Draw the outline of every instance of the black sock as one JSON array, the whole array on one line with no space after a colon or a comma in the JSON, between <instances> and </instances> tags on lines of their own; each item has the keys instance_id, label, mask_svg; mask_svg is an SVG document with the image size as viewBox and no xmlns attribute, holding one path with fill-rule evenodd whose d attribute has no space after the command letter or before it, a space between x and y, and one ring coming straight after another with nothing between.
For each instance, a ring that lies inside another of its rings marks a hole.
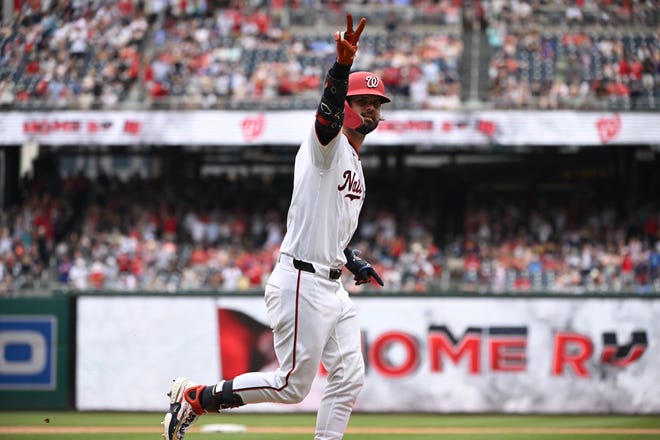
<instances>
[{"instance_id":1,"label":"black sock","mask_svg":"<svg viewBox=\"0 0 660 440\"><path fill-rule=\"evenodd\" d=\"M206 386L202 391L200 397L200 402L202 406L206 411L211 412L217 412L221 409L222 399L221 394L214 394L214 385Z\"/></svg>"},{"instance_id":2,"label":"black sock","mask_svg":"<svg viewBox=\"0 0 660 440\"><path fill-rule=\"evenodd\" d=\"M215 386L206 386L202 391L199 399L202 406L207 412L218 412L222 409L227 408L233 408L244 405L242 398L233 392L233 380L227 380L223 382L221 392L217 393L214 392Z\"/></svg>"}]
</instances>

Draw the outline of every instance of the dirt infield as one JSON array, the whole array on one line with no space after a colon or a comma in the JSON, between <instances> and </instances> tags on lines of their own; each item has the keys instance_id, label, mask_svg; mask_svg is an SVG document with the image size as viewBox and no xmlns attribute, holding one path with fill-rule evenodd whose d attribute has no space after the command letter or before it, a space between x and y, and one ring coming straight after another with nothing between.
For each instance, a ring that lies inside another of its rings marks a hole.
<instances>
[{"instance_id":1,"label":"dirt infield","mask_svg":"<svg viewBox=\"0 0 660 440\"><path fill-rule=\"evenodd\" d=\"M599 435L615 434L622 435L647 435L660 434L660 429L652 428L520 428L474 428L452 427L408 427L404 428L384 427L349 427L346 433L361 434L398 434L402 435L435 434L471 434L475 435L516 434L545 434L568 435L582 434ZM106 426L46 426L30 427L8 426L2 428L3 434L74 434L97 433L159 433L163 431L158 427ZM312 427L248 427L246 433L269 434L313 434L314 430ZM190 432L200 431L198 426Z\"/></svg>"}]
</instances>

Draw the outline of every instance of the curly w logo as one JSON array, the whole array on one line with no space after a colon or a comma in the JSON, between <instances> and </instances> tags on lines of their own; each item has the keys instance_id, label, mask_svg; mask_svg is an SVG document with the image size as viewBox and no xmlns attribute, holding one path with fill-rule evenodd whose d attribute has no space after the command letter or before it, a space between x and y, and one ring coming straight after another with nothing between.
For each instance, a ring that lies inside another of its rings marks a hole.
<instances>
[{"instance_id":1,"label":"curly w logo","mask_svg":"<svg viewBox=\"0 0 660 440\"><path fill-rule=\"evenodd\" d=\"M246 141L252 141L260 137L264 132L266 123L266 119L264 114L260 114L255 117L247 117L241 121L241 126L242 132L244 137Z\"/></svg>"},{"instance_id":2,"label":"curly w logo","mask_svg":"<svg viewBox=\"0 0 660 440\"><path fill-rule=\"evenodd\" d=\"M619 114L615 114L613 117L609 118L604 117L597 120L596 122L596 126L601 143L607 143L611 141L618 136L621 129L621 119Z\"/></svg>"}]
</instances>

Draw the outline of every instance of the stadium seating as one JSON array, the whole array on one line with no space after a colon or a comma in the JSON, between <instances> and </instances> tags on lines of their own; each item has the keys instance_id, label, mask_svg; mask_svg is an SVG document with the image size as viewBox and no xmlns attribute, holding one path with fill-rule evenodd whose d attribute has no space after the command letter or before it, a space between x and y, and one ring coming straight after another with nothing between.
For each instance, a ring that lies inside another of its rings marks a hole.
<instances>
[{"instance_id":1,"label":"stadium seating","mask_svg":"<svg viewBox=\"0 0 660 440\"><path fill-rule=\"evenodd\" d=\"M370 30L364 35L356 67L378 71L386 81L396 109L460 109L464 30L457 2L412 1L394 4L372 1L340 5L335 2L298 4L289 11L274 11L269 22L249 8L177 11L171 7L161 11L139 10L137 1L59 3L51 10L32 10L27 2L0 34L0 105L2 110L65 109L312 109L317 105L323 70L333 61L335 47L330 35L347 10L370 17ZM259 290L271 269L284 228L282 191L268 195L243 180L241 196L231 195L232 182L205 182L191 204L190 194L154 181L96 182L94 192L88 179L76 175L56 184L34 181L22 196L22 204L4 211L0 220L0 296L32 289L73 289L172 290L176 289ZM465 210L466 227L451 237L438 237L431 218L394 207L380 212L366 208L355 242L377 263L389 291L419 292L450 290L489 292L520 291L578 292L660 291L659 207L642 207L611 222L611 210L583 212L570 225L560 221L567 206L553 204L531 222L536 206L512 206L517 227L502 232L501 207L484 203L480 214ZM627 11L615 2L587 2L582 9L556 7L555 2L488 2L478 30L488 41L492 52L487 56L490 78L483 108L657 110L660 103L660 50L655 2L644 2ZM217 184L227 199L207 200L198 196ZM289 180L268 187L288 188ZM636 237L625 234L629 230L641 231ZM370 190L370 197L379 197L378 190ZM412 83L422 86L411 93ZM251 199L250 207L238 202ZM247 186L255 197L246 197Z\"/></svg>"},{"instance_id":2,"label":"stadium seating","mask_svg":"<svg viewBox=\"0 0 660 440\"><path fill-rule=\"evenodd\" d=\"M531 108L550 109L567 108L623 110L657 110L657 98L660 92L657 55L660 45L656 29L658 14L651 4L636 5L634 10L621 10L618 5L597 2L578 8L556 9L541 2L534 11L519 6L528 4L504 2L505 7L500 10L490 10L488 18L490 27L487 33L493 54L490 65L492 102L500 108ZM520 24L523 16L525 25Z\"/></svg>"},{"instance_id":3,"label":"stadium seating","mask_svg":"<svg viewBox=\"0 0 660 440\"><path fill-rule=\"evenodd\" d=\"M126 1L102 5L59 4L52 10L35 11L25 2L11 27L5 27L0 39L0 81L3 108L132 108L149 104L158 108L179 107L188 95L187 107L252 108L259 99L266 108L314 107L309 89L281 90L276 86L292 73L305 72L315 75L333 59L331 32L347 11L368 16L371 30L365 35L358 63L359 68L381 71L394 60L402 84L393 84L394 104L404 108L434 108L434 94L441 93L459 97L459 64L472 62L461 57L463 48L460 11L454 4L425 1L386 5L376 2L335 4L321 15L314 5L300 4L286 11L273 10L267 18L247 6L242 9L221 9L178 11L173 6L162 11L141 10L136 2ZM506 53L518 64L514 77L522 80L518 88L507 84L507 76L492 75L491 102L499 107L655 109L659 92L657 16L651 5L637 5L637 9L621 11L612 5L598 2L583 6L579 20L546 1L523 8L528 3L500 2L501 10L486 2L483 33L493 43L491 69L496 71L502 58L495 34L512 41L514 53ZM231 68L243 88L235 91L230 79L228 92L208 85L204 91L199 83L213 83L218 68L233 60ZM275 92L263 97L259 78L254 76L260 66L278 66L279 76L273 78ZM567 88L583 86L582 96L563 99L538 99L560 80ZM643 65L644 78L609 78L610 69L620 70L623 62ZM523 93L520 88L531 87L533 82L539 85L525 102L505 96ZM408 84L420 78L423 83L422 96L412 95ZM155 83L148 74L154 69L159 75ZM603 53L614 44L616 52ZM606 25L602 23L607 14L610 18Z\"/></svg>"},{"instance_id":4,"label":"stadium seating","mask_svg":"<svg viewBox=\"0 0 660 440\"><path fill-rule=\"evenodd\" d=\"M247 291L261 290L276 260L285 225L283 210L291 183L289 176L276 177L265 185L253 176L230 180L228 176L188 182L182 187L173 182L135 178L125 181L105 177L93 182L79 174L61 181L56 187L36 180L26 192L24 202L4 212L0 222L0 295L9 296L34 290L81 290L96 289L130 291L218 290ZM538 205L481 203L478 210L466 208L463 232L447 239L438 238L431 210L419 205L415 213L373 203L366 207L353 242L375 266L385 281L385 292L407 292L452 291L489 293L512 292L553 292L570 293L593 292L660 292L660 213L657 206L643 206L629 216L619 214L612 206L576 210L540 199ZM372 200L386 199L387 186L375 187L369 192ZM371 286L354 287L345 273L348 287L358 292Z\"/></svg>"}]
</instances>

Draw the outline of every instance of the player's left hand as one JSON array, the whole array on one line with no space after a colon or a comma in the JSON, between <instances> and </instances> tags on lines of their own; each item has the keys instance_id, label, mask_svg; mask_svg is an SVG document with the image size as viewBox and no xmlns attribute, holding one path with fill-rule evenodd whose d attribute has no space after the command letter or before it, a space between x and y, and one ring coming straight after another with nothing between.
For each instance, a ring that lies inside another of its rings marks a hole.
<instances>
[{"instance_id":1,"label":"player's left hand","mask_svg":"<svg viewBox=\"0 0 660 440\"><path fill-rule=\"evenodd\" d=\"M368 282L373 281L377 282L381 286L385 286L381 278L374 268L368 263L355 275L354 279L357 286Z\"/></svg>"},{"instance_id":2,"label":"player's left hand","mask_svg":"<svg viewBox=\"0 0 660 440\"><path fill-rule=\"evenodd\" d=\"M357 249L352 249L346 248L344 251L347 261L345 267L354 274L354 278L356 285L360 285L369 282L373 281L377 282L380 286L385 286L381 278L372 265L365 260L359 257L360 251Z\"/></svg>"}]
</instances>

